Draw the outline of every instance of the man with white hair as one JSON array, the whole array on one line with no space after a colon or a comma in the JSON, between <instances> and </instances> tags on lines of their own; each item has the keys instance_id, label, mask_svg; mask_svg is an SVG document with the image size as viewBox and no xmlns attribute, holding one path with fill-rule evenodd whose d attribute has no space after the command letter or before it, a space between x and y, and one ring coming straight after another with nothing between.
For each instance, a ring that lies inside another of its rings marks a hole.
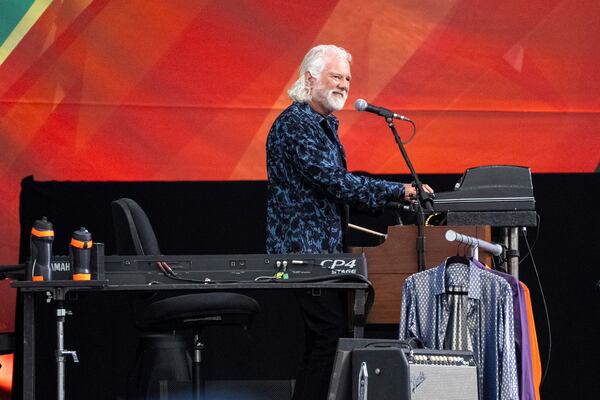
<instances>
[{"instance_id":1,"label":"man with white hair","mask_svg":"<svg viewBox=\"0 0 600 400\"><path fill-rule=\"evenodd\" d=\"M268 196L267 215L267 252L272 253L338 253L343 251L343 242L347 221L347 205L368 209L382 209L387 203L415 197L415 190L411 185L391 182L351 174L347 170L344 150L338 136L338 119L331 113L341 110L346 102L352 77L350 70L351 55L345 50L333 45L318 45L307 52L300 67L298 79L288 92L294 102L279 115L271 127L267 141ZM345 334L345 308L343 292L323 290L318 297L308 293L299 293L297 297L303 312L306 337L306 352L295 387L294 399L325 400L336 349L337 339Z\"/></svg>"}]
</instances>

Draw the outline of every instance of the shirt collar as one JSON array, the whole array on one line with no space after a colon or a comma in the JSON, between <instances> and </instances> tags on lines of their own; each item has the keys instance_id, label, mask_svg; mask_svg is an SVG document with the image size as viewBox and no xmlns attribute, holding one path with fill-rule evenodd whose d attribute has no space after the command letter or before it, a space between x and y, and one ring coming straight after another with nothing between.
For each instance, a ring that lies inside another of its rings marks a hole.
<instances>
[{"instance_id":1,"label":"shirt collar","mask_svg":"<svg viewBox=\"0 0 600 400\"><path fill-rule=\"evenodd\" d=\"M327 117L325 117L319 113L312 109L312 107L307 103L294 102L299 110L307 116L307 118L316 124L320 124L322 120L326 120L333 131L337 131L338 126L339 122L336 116L330 113Z\"/></svg>"},{"instance_id":2,"label":"shirt collar","mask_svg":"<svg viewBox=\"0 0 600 400\"><path fill-rule=\"evenodd\" d=\"M481 276L484 271L473 264L473 262L470 262L469 269L469 275L468 298L481 299ZM435 277L435 283L434 285L435 295L444 294L446 293L445 275L446 269L446 259L436 268Z\"/></svg>"}]
</instances>

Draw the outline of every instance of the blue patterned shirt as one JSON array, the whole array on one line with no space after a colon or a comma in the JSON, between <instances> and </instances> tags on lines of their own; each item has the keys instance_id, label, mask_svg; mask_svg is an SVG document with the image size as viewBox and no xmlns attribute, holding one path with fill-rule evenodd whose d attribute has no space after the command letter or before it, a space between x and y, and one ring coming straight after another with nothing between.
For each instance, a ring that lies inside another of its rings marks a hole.
<instances>
[{"instance_id":1,"label":"blue patterned shirt","mask_svg":"<svg viewBox=\"0 0 600 400\"><path fill-rule=\"evenodd\" d=\"M402 184L353 175L347 171L344 151L338 136L338 119L332 115L325 117L315 111L306 103L293 103L279 115L272 126L267 139L268 200L267 205L267 253L334 253L343 251L342 211L344 204L371 209L383 208L387 202L400 200L405 192Z\"/></svg>"},{"instance_id":2,"label":"blue patterned shirt","mask_svg":"<svg viewBox=\"0 0 600 400\"><path fill-rule=\"evenodd\" d=\"M414 274L406 279L403 289L399 335L402 340L411 337L419 337L428 348L443 349L451 310L446 289L447 285L464 287L467 291L468 305L466 318L471 348L478 363L480 374L481 389L484 400L519 400L519 393L514 335L513 300L510 285L502 278L471 264L464 270L446 274L446 262L442 262L438 267Z\"/></svg>"}]
</instances>

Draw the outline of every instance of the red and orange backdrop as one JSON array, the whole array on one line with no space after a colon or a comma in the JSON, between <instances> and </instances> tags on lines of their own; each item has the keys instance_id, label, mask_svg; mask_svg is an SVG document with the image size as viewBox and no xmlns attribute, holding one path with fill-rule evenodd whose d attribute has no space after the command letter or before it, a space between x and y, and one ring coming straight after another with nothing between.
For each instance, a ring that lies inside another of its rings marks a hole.
<instances>
[{"instance_id":1,"label":"red and orange backdrop","mask_svg":"<svg viewBox=\"0 0 600 400\"><path fill-rule=\"evenodd\" d=\"M264 139L273 120L289 103L286 93L304 53L316 43L336 43L354 53L352 88L346 109L340 113L342 139L347 149L350 169L381 173L401 173L407 170L383 120L351 109L357 96L411 117L417 123L418 135L407 148L419 173L459 173L469 167L486 164L516 164L530 166L534 172L593 172L598 166L600 150L600 3L592 0L475 1L463 0L331 0L220 0L13 0L0 4L0 175L0 218L5 226L0 241L0 262L16 260L19 181L31 173L39 180L232 180L265 178ZM408 136L410 126L401 126L401 135Z\"/></svg>"},{"instance_id":2,"label":"red and orange backdrop","mask_svg":"<svg viewBox=\"0 0 600 400\"><path fill-rule=\"evenodd\" d=\"M304 53L315 44L335 43L354 53L353 80L348 104L339 116L350 169L381 173L408 172L382 119L351 110L353 101L359 97L412 117L419 131L407 150L420 173L461 173L465 168L487 164L513 164L530 166L533 172L591 172L597 169L600 151L600 3L596 0L300 0L16 0L0 2L0 218L3 228L0 237L0 263L15 263L18 255L18 198L21 178L33 174L37 180L244 180L265 179L264 139L273 120L289 103L286 93ZM409 126L400 126L402 137L409 135Z\"/></svg>"},{"instance_id":3,"label":"red and orange backdrop","mask_svg":"<svg viewBox=\"0 0 600 400\"><path fill-rule=\"evenodd\" d=\"M5 228L0 243L0 262L16 260L19 180L32 173L39 180L229 180L265 178L264 139L275 116L290 103L285 90L296 77L296 69L307 49L318 43L336 43L354 53L353 80L347 109L341 112L341 136L347 150L350 169L381 173L407 172L390 132L380 118L351 110L354 98L361 97L409 116L417 122L418 134L407 148L419 173L459 173L469 167L486 164L514 164L530 166L534 172L591 172L597 168L600 151L600 3L592 0L475 1L463 0L335 0L245 0L67 0L13 0L0 4L0 137L2 153L0 160L0 217ZM405 138L410 126L401 126Z\"/></svg>"}]
</instances>

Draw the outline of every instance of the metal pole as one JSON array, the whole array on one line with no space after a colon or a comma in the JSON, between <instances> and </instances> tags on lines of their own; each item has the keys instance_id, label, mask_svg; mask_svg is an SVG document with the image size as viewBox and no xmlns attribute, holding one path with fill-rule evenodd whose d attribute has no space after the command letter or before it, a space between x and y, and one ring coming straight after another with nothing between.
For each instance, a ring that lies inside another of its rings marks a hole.
<instances>
[{"instance_id":1,"label":"metal pole","mask_svg":"<svg viewBox=\"0 0 600 400\"><path fill-rule=\"evenodd\" d=\"M519 277L519 248L518 227L511 227L510 229L508 259L509 273L518 279Z\"/></svg>"},{"instance_id":2,"label":"metal pole","mask_svg":"<svg viewBox=\"0 0 600 400\"><path fill-rule=\"evenodd\" d=\"M508 249L510 248L509 239L509 228L505 227L502 228L502 233L501 235L502 241L506 250L506 254L505 255L504 260L501 265L503 270L505 271L509 271L508 260Z\"/></svg>"},{"instance_id":3,"label":"metal pole","mask_svg":"<svg viewBox=\"0 0 600 400\"><path fill-rule=\"evenodd\" d=\"M65 365L64 342L64 324L66 311L61 300L60 302L59 300L56 312L57 322L57 348L56 352L57 372L57 400L65 400Z\"/></svg>"},{"instance_id":4,"label":"metal pole","mask_svg":"<svg viewBox=\"0 0 600 400\"><path fill-rule=\"evenodd\" d=\"M418 271L424 271L426 267L425 254L425 245L426 241L425 232L425 217L424 213L427 211L433 211L432 194L424 192L422 184L413 166L402 142L394 125L392 117L388 116L386 120L393 134L394 138L409 169L413 178L416 187L417 201L415 202L417 217L417 231L416 246ZM414 128L414 122L408 120L407 122L411 123Z\"/></svg>"},{"instance_id":5,"label":"metal pole","mask_svg":"<svg viewBox=\"0 0 600 400\"><path fill-rule=\"evenodd\" d=\"M446 240L451 241L457 241L472 247L474 256L478 255L477 249L480 248L483 250L488 252L493 255L498 256L502 254L503 250L502 246L498 244L488 242L484 240L474 237L458 233L452 230L447 230L445 234Z\"/></svg>"},{"instance_id":6,"label":"metal pole","mask_svg":"<svg viewBox=\"0 0 600 400\"><path fill-rule=\"evenodd\" d=\"M192 396L193 400L203 400L205 396L205 385L203 373L202 368L202 351L204 346L198 333L194 334L194 341L192 369Z\"/></svg>"},{"instance_id":7,"label":"metal pole","mask_svg":"<svg viewBox=\"0 0 600 400\"><path fill-rule=\"evenodd\" d=\"M57 400L65 400L65 371L66 357L70 355L75 363L79 362L76 351L65 350L64 345L64 328L65 318L67 314L72 314L71 312L66 310L63 303L64 293L59 291L54 296L57 301L56 319L57 323L57 347L55 355L57 364Z\"/></svg>"}]
</instances>

